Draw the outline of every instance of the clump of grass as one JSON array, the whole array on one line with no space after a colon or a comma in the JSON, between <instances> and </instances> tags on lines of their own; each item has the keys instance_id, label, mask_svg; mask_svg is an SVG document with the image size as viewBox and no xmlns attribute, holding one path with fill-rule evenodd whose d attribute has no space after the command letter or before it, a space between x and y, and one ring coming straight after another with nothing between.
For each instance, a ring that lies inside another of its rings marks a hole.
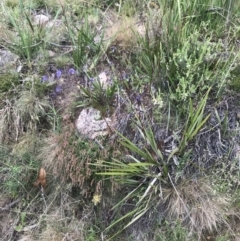
<instances>
[{"instance_id":1,"label":"clump of grass","mask_svg":"<svg viewBox=\"0 0 240 241\"><path fill-rule=\"evenodd\" d=\"M120 48L122 52L127 51L131 51L133 52L136 47L137 43L137 36L135 32L138 32L137 19L133 17L127 17L115 16L114 20L111 21L113 22L108 23L109 27L108 25L105 32L105 39L111 39L111 46L116 46L116 48Z\"/></svg>"},{"instance_id":2,"label":"clump of grass","mask_svg":"<svg viewBox=\"0 0 240 241\"><path fill-rule=\"evenodd\" d=\"M9 91L16 86L20 84L19 77L17 73L12 73L11 72L4 74L0 75L0 93L8 92Z\"/></svg>"},{"instance_id":3,"label":"clump of grass","mask_svg":"<svg viewBox=\"0 0 240 241\"><path fill-rule=\"evenodd\" d=\"M0 186L1 192L4 193L12 198L17 198L31 190L33 182L39 166L38 162L33 156L28 153L24 153L23 155L17 155L11 154L11 150L1 147L0 152L1 157L4 158L0 162L0 174L3 179Z\"/></svg>"},{"instance_id":4,"label":"clump of grass","mask_svg":"<svg viewBox=\"0 0 240 241\"><path fill-rule=\"evenodd\" d=\"M155 239L153 240L160 241L169 241L167 240L176 241L183 241L190 240L188 237L190 236L186 228L184 228L179 220L177 220L173 222L169 222L167 221L163 222L163 225L161 225L161 228L156 230L155 235L154 233Z\"/></svg>"},{"instance_id":5,"label":"clump of grass","mask_svg":"<svg viewBox=\"0 0 240 241\"><path fill-rule=\"evenodd\" d=\"M200 238L205 231L212 232L216 231L222 225L227 225L227 221L225 216L228 205L228 200L226 196L222 195L218 195L214 190L207 179L202 179L195 180L187 180L183 181L178 185L168 189L163 189L162 197L166 210L167 217L171 220L172 219L177 220L181 220L181 223L186 225L186 227L189 231L197 233Z\"/></svg>"},{"instance_id":6,"label":"clump of grass","mask_svg":"<svg viewBox=\"0 0 240 241\"><path fill-rule=\"evenodd\" d=\"M38 240L36 241L44 240L48 241L55 240L61 240L67 237L73 240L78 240L83 241L88 240L90 241L92 236L90 232L88 232L94 225L93 221L94 217L92 207L89 203L85 203L82 198L79 200L79 192L76 196L71 189L71 185L65 185L64 183L60 183L53 179L53 183L50 184L55 186L51 190L51 192L46 199L47 205L45 208L48 212L43 214L39 220L38 224L41 225L41 232L37 232L33 230L29 230L29 235L31 236L31 240ZM30 210L34 207L34 203L27 209ZM88 217L87 219L84 217Z\"/></svg>"},{"instance_id":7,"label":"clump of grass","mask_svg":"<svg viewBox=\"0 0 240 241\"><path fill-rule=\"evenodd\" d=\"M6 18L9 23L17 34L17 36L12 36L11 41L5 43L5 47L9 49L28 61L29 65L33 59L36 55L40 47L43 43L43 39L45 35L45 29L38 25L34 26L30 15L26 12L24 8L23 1L21 1L18 7L13 9L9 8L9 10L2 5L4 13L6 14ZM31 8L31 4L29 2L29 8ZM21 19L21 21L18 20Z\"/></svg>"},{"instance_id":8,"label":"clump of grass","mask_svg":"<svg viewBox=\"0 0 240 241\"><path fill-rule=\"evenodd\" d=\"M32 155L36 155L39 151L39 149L41 145L42 139L41 141L41 137L36 131L34 132L29 132L31 131L24 133L19 139L17 143L12 147L12 153L17 156L22 156L27 153L31 154Z\"/></svg>"},{"instance_id":9,"label":"clump of grass","mask_svg":"<svg viewBox=\"0 0 240 241\"><path fill-rule=\"evenodd\" d=\"M81 138L76 135L73 124L69 123L63 128L60 134L54 133L46 139L45 144L41 149L39 156L47 170L51 171L55 177L60 179L65 183L70 181L73 186L77 186L81 188L81 195L85 197L91 197L91 193L94 192L94 183L97 183L98 179L94 177L94 168L90 165L94 160L98 159L102 152L97 145L90 142L86 140L81 140Z\"/></svg>"},{"instance_id":10,"label":"clump of grass","mask_svg":"<svg viewBox=\"0 0 240 241\"><path fill-rule=\"evenodd\" d=\"M17 0L7 0L5 3L7 7L12 8L17 7L17 6L19 3L19 1Z\"/></svg>"},{"instance_id":11,"label":"clump of grass","mask_svg":"<svg viewBox=\"0 0 240 241\"><path fill-rule=\"evenodd\" d=\"M65 67L71 63L71 61L70 57L66 56L59 56L55 58L54 59L55 64L56 62L56 67L60 69L64 68Z\"/></svg>"},{"instance_id":12,"label":"clump of grass","mask_svg":"<svg viewBox=\"0 0 240 241\"><path fill-rule=\"evenodd\" d=\"M194 98L197 101L202 98L202 94L209 88L213 86L217 91L218 96L232 78L233 67L237 62L237 57L232 55L232 45L225 46L215 39L215 30L220 34L225 34L224 27L226 22L224 17L226 6L222 6L223 15L213 12L217 15L218 21L222 23L223 28L216 30L216 22L211 21L212 16L208 13L209 6L206 2L196 1L190 5L185 2L181 6L177 0L171 5L164 3L160 3L160 8L155 15L150 9L149 19L146 23L146 33L144 37L139 37L138 51L136 60L138 73L145 76L154 86L162 92L168 95L173 106L181 104L178 108L186 113L186 107L190 98ZM213 56L220 56L224 51L229 54L229 58L215 57ZM209 28L209 35L203 33L206 26ZM207 19L202 19L203 11L207 13Z\"/></svg>"},{"instance_id":13,"label":"clump of grass","mask_svg":"<svg viewBox=\"0 0 240 241\"><path fill-rule=\"evenodd\" d=\"M50 92L56 85L56 80L55 82L52 78L51 81L48 81L50 78L48 80L47 76L42 76L40 79L40 76L36 75L24 79L23 84L23 88L20 90L24 91L28 91L33 93L31 94L34 95L40 100L44 100L46 101L48 100L48 96ZM47 81L45 81L44 82L44 78L47 78ZM20 94L20 91L19 92Z\"/></svg>"},{"instance_id":14,"label":"clump of grass","mask_svg":"<svg viewBox=\"0 0 240 241\"><path fill-rule=\"evenodd\" d=\"M115 95L117 90L117 85L118 84L114 83L111 85L103 86L105 85L99 81L101 80L97 80L92 83L92 89L88 88L81 87L82 97L83 95L84 99L77 107L81 107L86 106L84 107L90 106L100 111L102 117L106 117L108 114L112 114L114 105L113 104L115 99Z\"/></svg>"},{"instance_id":15,"label":"clump of grass","mask_svg":"<svg viewBox=\"0 0 240 241\"><path fill-rule=\"evenodd\" d=\"M50 105L46 97L41 99L38 97L36 92L33 89L29 91L21 91L20 95L15 104L19 114L21 121L22 125L27 129L30 130L36 130L37 128L38 123L40 123L40 118L46 116L48 111L50 107Z\"/></svg>"},{"instance_id":16,"label":"clump of grass","mask_svg":"<svg viewBox=\"0 0 240 241\"><path fill-rule=\"evenodd\" d=\"M231 89L237 92L238 94L240 91L240 80L239 73L230 83L230 89Z\"/></svg>"},{"instance_id":17,"label":"clump of grass","mask_svg":"<svg viewBox=\"0 0 240 241\"><path fill-rule=\"evenodd\" d=\"M80 28L71 24L71 19L67 16L64 8L63 7L64 13L64 17L66 22L66 26L68 31L68 35L73 46L74 46L73 53L73 62L76 67L77 68L81 70L84 67L85 72L89 67L89 71L96 67L97 62L98 62L102 55L104 51L103 52L102 46L103 34L101 34L97 33L96 29L93 29L89 23L87 18L85 15L85 20L81 27ZM95 40L97 36L98 40Z\"/></svg>"},{"instance_id":18,"label":"clump of grass","mask_svg":"<svg viewBox=\"0 0 240 241\"><path fill-rule=\"evenodd\" d=\"M22 90L19 88L14 90L11 94L11 99L9 99L5 96L2 100L1 103L3 107L0 114L0 123L1 133L0 137L1 143L8 142L17 141L20 136L24 133L28 131L36 131L41 124L44 118L47 120L47 115L49 108L50 110L50 105L46 97L39 97L34 88L30 90ZM19 89L21 91L18 93Z\"/></svg>"}]
</instances>

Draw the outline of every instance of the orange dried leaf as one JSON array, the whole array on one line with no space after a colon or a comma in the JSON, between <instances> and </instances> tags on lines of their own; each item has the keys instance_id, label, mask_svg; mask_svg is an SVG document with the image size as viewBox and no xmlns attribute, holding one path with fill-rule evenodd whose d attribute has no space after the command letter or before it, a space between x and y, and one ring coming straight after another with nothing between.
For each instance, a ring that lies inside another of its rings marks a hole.
<instances>
[{"instance_id":1,"label":"orange dried leaf","mask_svg":"<svg viewBox=\"0 0 240 241\"><path fill-rule=\"evenodd\" d=\"M42 187L44 188L46 185L46 173L45 169L41 167L39 173L38 177L36 181L33 185L37 187L41 186Z\"/></svg>"}]
</instances>

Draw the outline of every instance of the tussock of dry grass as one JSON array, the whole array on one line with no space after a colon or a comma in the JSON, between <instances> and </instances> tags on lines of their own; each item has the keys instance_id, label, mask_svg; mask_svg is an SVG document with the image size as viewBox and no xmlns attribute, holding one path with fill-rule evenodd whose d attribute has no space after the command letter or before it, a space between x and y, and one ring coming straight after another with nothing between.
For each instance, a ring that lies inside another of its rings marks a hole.
<instances>
[{"instance_id":1,"label":"tussock of dry grass","mask_svg":"<svg viewBox=\"0 0 240 241\"><path fill-rule=\"evenodd\" d=\"M88 225L87 220L76 219L76 218L72 216L71 218L67 216L64 214L64 210L62 210L63 206L58 208L52 209L48 214L44 215L43 220L44 220L44 224L42 224L42 230L39 234L36 230L30 228L29 230L24 232L20 240L25 241L53 241L74 240L85 241L85 233L84 228Z\"/></svg>"},{"instance_id":2,"label":"tussock of dry grass","mask_svg":"<svg viewBox=\"0 0 240 241\"><path fill-rule=\"evenodd\" d=\"M11 101L7 100L6 99L4 108L1 109L0 114L0 143L6 142L6 143L12 140L13 139L17 140L17 139L22 131L22 129L20 125L20 118L19 114L17 110Z\"/></svg>"},{"instance_id":3,"label":"tussock of dry grass","mask_svg":"<svg viewBox=\"0 0 240 241\"><path fill-rule=\"evenodd\" d=\"M133 47L136 47L137 43L137 34L143 35L145 31L144 30L145 28L143 24L139 23L138 22L137 18L131 17L121 17L113 14L112 16L105 20L109 23L105 30L105 39L112 39L112 44L118 45L119 46L123 49L129 49Z\"/></svg>"},{"instance_id":4,"label":"tussock of dry grass","mask_svg":"<svg viewBox=\"0 0 240 241\"><path fill-rule=\"evenodd\" d=\"M91 196L91 191L94 187L96 183L94 178L92 177L93 173L92 166L90 165L96 158L93 153L96 151L91 143L86 142L86 143L79 142L78 137L76 137L75 128L74 124L69 124L63 130L61 134L53 134L47 138L43 147L40 152L39 157L42 161L44 167L57 179L59 179L66 183L66 182L70 181L73 186L77 186L81 187L81 194L86 197Z\"/></svg>"},{"instance_id":5,"label":"tussock of dry grass","mask_svg":"<svg viewBox=\"0 0 240 241\"><path fill-rule=\"evenodd\" d=\"M16 108L18 109L19 113L21 119L29 129L36 129L36 126L42 116L46 116L47 112L50 107L50 105L47 99L48 98L40 98L38 97L36 92L34 91L22 91L20 95L20 97L16 102Z\"/></svg>"},{"instance_id":6,"label":"tussock of dry grass","mask_svg":"<svg viewBox=\"0 0 240 241\"><path fill-rule=\"evenodd\" d=\"M169 189L164 189L163 194L166 206L166 210L167 214L170 219L175 219L179 220L183 223L188 227L190 231L196 231L200 237L205 231L213 232L218 229L219 225L226 224L226 220L224 216L226 213L226 209L228 206L228 199L224 196L216 195L213 189L209 183L206 179L197 180L182 181L180 185L175 188Z\"/></svg>"},{"instance_id":7,"label":"tussock of dry grass","mask_svg":"<svg viewBox=\"0 0 240 241\"><path fill-rule=\"evenodd\" d=\"M63 227L65 226L64 223L69 219L65 217L58 211L57 211L53 213L50 213L50 215L46 216L46 222L47 224L44 230L42 231L37 240L40 241L42 240L47 241L52 241L73 240L85 241L84 234L84 226L87 224L83 222L83 221L72 218L71 222L67 225L67 228L63 228L61 229L59 228L59 224L61 223Z\"/></svg>"},{"instance_id":8,"label":"tussock of dry grass","mask_svg":"<svg viewBox=\"0 0 240 241\"><path fill-rule=\"evenodd\" d=\"M16 34L12 31L7 28L6 23L0 23L0 28L1 34L0 41L5 41L9 43L12 43L14 38L16 38Z\"/></svg>"},{"instance_id":9,"label":"tussock of dry grass","mask_svg":"<svg viewBox=\"0 0 240 241\"><path fill-rule=\"evenodd\" d=\"M34 153L38 152L37 148L39 147L41 141L40 136L33 132L27 132L20 138L19 139L18 143L16 143L13 147L13 154L20 156L28 152L29 153Z\"/></svg>"},{"instance_id":10,"label":"tussock of dry grass","mask_svg":"<svg viewBox=\"0 0 240 241\"><path fill-rule=\"evenodd\" d=\"M0 112L0 128L1 132L0 137L0 143L6 142L17 141L20 136L24 133L29 130L37 130L37 127L40 123L40 117L46 117L48 110L50 106L46 98L40 99L35 91L22 91L19 98L15 98L12 100L7 99L3 101L5 105Z\"/></svg>"}]
</instances>

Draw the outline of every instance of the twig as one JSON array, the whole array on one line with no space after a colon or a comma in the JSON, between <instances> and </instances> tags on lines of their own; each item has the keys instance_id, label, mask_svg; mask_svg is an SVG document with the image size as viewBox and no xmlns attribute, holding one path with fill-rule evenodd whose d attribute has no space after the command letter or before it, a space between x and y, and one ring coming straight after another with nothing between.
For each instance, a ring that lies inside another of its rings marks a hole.
<instances>
[{"instance_id":1,"label":"twig","mask_svg":"<svg viewBox=\"0 0 240 241\"><path fill-rule=\"evenodd\" d=\"M18 198L18 199L9 204L2 208L0 207L1 210L8 210L14 206L21 201L21 198Z\"/></svg>"},{"instance_id":2,"label":"twig","mask_svg":"<svg viewBox=\"0 0 240 241\"><path fill-rule=\"evenodd\" d=\"M41 195L43 199L46 209L47 207L47 206L44 194L44 189L42 185L41 186Z\"/></svg>"},{"instance_id":3,"label":"twig","mask_svg":"<svg viewBox=\"0 0 240 241\"><path fill-rule=\"evenodd\" d=\"M21 48L23 49L35 47L41 44L43 41L41 39L41 41L35 44L29 46L25 46Z\"/></svg>"},{"instance_id":4,"label":"twig","mask_svg":"<svg viewBox=\"0 0 240 241\"><path fill-rule=\"evenodd\" d=\"M101 149L105 149L98 140L94 139L96 140L94 140L96 144L97 143L100 147Z\"/></svg>"},{"instance_id":5,"label":"twig","mask_svg":"<svg viewBox=\"0 0 240 241\"><path fill-rule=\"evenodd\" d=\"M44 40L44 42L57 47L62 48L72 48L75 46L71 45L62 45L47 41Z\"/></svg>"}]
</instances>

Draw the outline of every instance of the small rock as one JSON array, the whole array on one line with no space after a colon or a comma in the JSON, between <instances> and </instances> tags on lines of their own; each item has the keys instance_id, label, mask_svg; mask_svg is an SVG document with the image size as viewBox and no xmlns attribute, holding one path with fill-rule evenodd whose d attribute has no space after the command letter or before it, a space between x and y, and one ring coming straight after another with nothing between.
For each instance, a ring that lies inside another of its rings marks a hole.
<instances>
[{"instance_id":1,"label":"small rock","mask_svg":"<svg viewBox=\"0 0 240 241\"><path fill-rule=\"evenodd\" d=\"M144 37L146 34L146 29L145 25L141 24L140 23L137 27L137 31L141 37Z\"/></svg>"},{"instance_id":2,"label":"small rock","mask_svg":"<svg viewBox=\"0 0 240 241\"><path fill-rule=\"evenodd\" d=\"M47 24L48 20L49 22L49 17L45 15L41 14L37 15L35 15L34 18L34 24L37 25L42 25L42 26Z\"/></svg>"},{"instance_id":3,"label":"small rock","mask_svg":"<svg viewBox=\"0 0 240 241\"><path fill-rule=\"evenodd\" d=\"M53 57L57 54L56 53L50 50L48 51L48 55L49 57Z\"/></svg>"},{"instance_id":4,"label":"small rock","mask_svg":"<svg viewBox=\"0 0 240 241\"><path fill-rule=\"evenodd\" d=\"M49 28L54 28L52 27L57 28L58 28L62 25L62 21L60 20L53 20L48 22L46 27Z\"/></svg>"},{"instance_id":5,"label":"small rock","mask_svg":"<svg viewBox=\"0 0 240 241\"><path fill-rule=\"evenodd\" d=\"M16 55L7 50L0 50L0 66L1 72L9 72L9 69L16 69L16 66L19 59L19 56Z\"/></svg>"},{"instance_id":6,"label":"small rock","mask_svg":"<svg viewBox=\"0 0 240 241\"><path fill-rule=\"evenodd\" d=\"M93 108L85 108L87 109L83 109L78 118L76 122L76 127L79 133L84 136L91 139L94 139L99 136L104 136L108 134L109 134L109 132L108 125L111 126L112 124L112 122L110 118L106 118L105 120L99 119L101 118L100 111L97 110Z\"/></svg>"},{"instance_id":7,"label":"small rock","mask_svg":"<svg viewBox=\"0 0 240 241\"><path fill-rule=\"evenodd\" d=\"M103 72L101 72L98 76L98 78L100 82L104 89L108 88L107 87L110 83L109 84L109 79L105 71Z\"/></svg>"},{"instance_id":8,"label":"small rock","mask_svg":"<svg viewBox=\"0 0 240 241\"><path fill-rule=\"evenodd\" d=\"M237 112L237 119L240 120L240 112Z\"/></svg>"}]
</instances>

